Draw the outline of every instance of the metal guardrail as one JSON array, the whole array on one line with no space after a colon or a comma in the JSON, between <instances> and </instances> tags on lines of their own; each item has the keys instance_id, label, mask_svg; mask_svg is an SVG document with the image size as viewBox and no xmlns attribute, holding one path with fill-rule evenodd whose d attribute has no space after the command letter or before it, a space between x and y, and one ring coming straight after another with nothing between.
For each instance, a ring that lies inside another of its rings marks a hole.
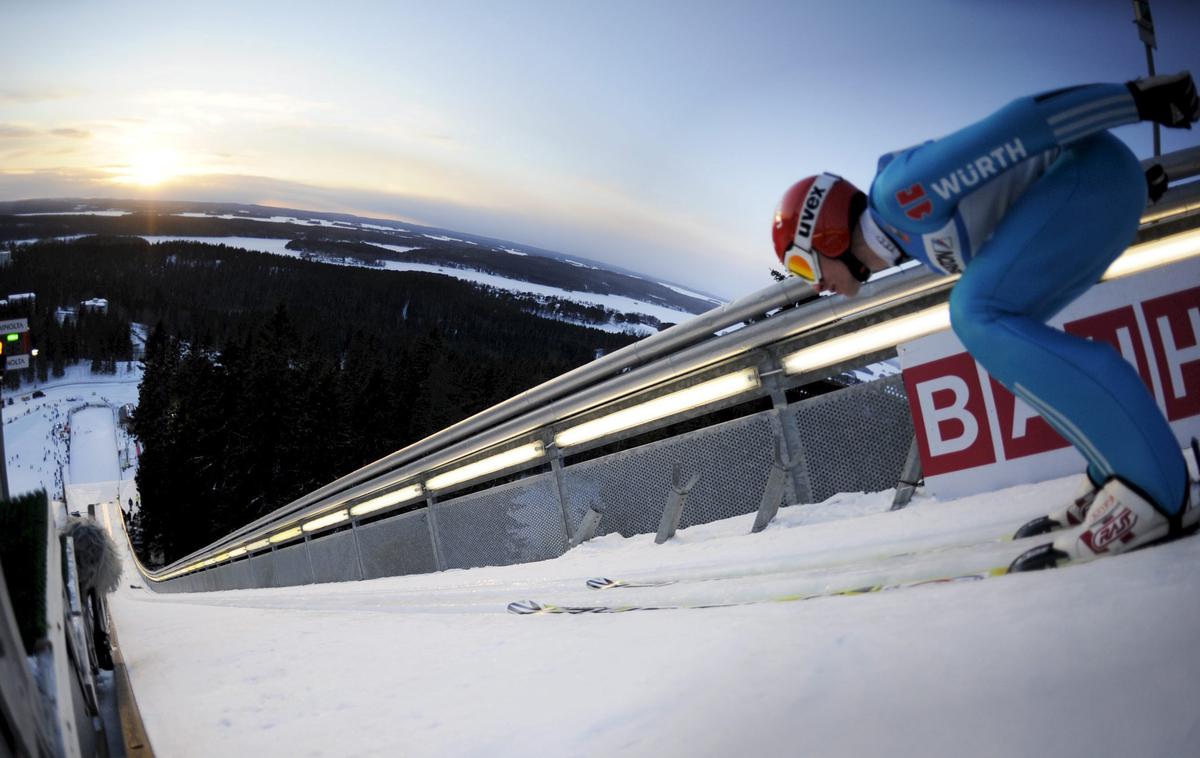
<instances>
[{"instance_id":1,"label":"metal guardrail","mask_svg":"<svg viewBox=\"0 0 1200 758\"><path fill-rule=\"evenodd\" d=\"M198 562L210 561L237 546L266 538L269 534L427 476L448 465L468 461L485 452L499 452L520 442L541 440L551 455L530 465L561 466L561 451L553 450L554 431L596 414L598 409L610 410L706 378L715 367L763 363L777 364L783 350L848 332L946 300L955 278L939 276L920 266L887 273L867 283L857 299L815 296L810 286L795 278L780 282L650 337L544 383L311 492L157 572L146 572L149 579L158 581ZM1173 187L1143 216L1143 234L1159 222L1200 210L1200 181ZM1158 158L1173 180L1200 175L1199 146ZM770 396L778 408L783 391L809 377L802 375L765 380L782 369L768 364L760 397ZM579 451L645 430L645 426L627 434L602 438ZM522 469L521 464L491 472L494 478ZM821 369L826 374L836 373L837 365ZM426 495L425 503L432 507L436 498Z\"/></svg>"}]
</instances>

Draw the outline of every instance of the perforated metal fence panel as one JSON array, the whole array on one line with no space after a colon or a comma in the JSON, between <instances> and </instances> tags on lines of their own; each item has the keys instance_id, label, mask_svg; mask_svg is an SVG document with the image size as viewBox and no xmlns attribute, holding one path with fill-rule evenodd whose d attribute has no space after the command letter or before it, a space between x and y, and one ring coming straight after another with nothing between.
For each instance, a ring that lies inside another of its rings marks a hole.
<instances>
[{"instance_id":1,"label":"perforated metal fence panel","mask_svg":"<svg viewBox=\"0 0 1200 758\"><path fill-rule=\"evenodd\" d=\"M227 566L222 565L206 570L204 573L208 583L208 588L212 590L223 590L231 588L229 577L229 571Z\"/></svg>"},{"instance_id":2,"label":"perforated metal fence panel","mask_svg":"<svg viewBox=\"0 0 1200 758\"><path fill-rule=\"evenodd\" d=\"M231 569L232 581L231 588L240 589L251 587L251 580L248 562L244 559L231 563Z\"/></svg>"},{"instance_id":3,"label":"perforated metal fence panel","mask_svg":"<svg viewBox=\"0 0 1200 758\"><path fill-rule=\"evenodd\" d=\"M370 578L432 572L437 569L429 532L427 511L421 510L393 517L358 527L358 534L366 578Z\"/></svg>"},{"instance_id":4,"label":"perforated metal fence panel","mask_svg":"<svg viewBox=\"0 0 1200 758\"><path fill-rule=\"evenodd\" d=\"M553 474L543 474L437 504L435 514L445 568L464 568L493 565L504 565L548 559L562 554L567 547Z\"/></svg>"},{"instance_id":5,"label":"perforated metal fence panel","mask_svg":"<svg viewBox=\"0 0 1200 758\"><path fill-rule=\"evenodd\" d=\"M788 408L797 423L804 450L813 501L820 502L840 492L879 491L896 486L913 436L913 425L902 377L898 376L856 386L793 404Z\"/></svg>"},{"instance_id":6,"label":"perforated metal fence panel","mask_svg":"<svg viewBox=\"0 0 1200 758\"><path fill-rule=\"evenodd\" d=\"M355 580L360 577L354 543L354 535L348 531L343 531L313 539L308 543L314 576L317 582L330 582Z\"/></svg>"},{"instance_id":7,"label":"perforated metal fence panel","mask_svg":"<svg viewBox=\"0 0 1200 758\"><path fill-rule=\"evenodd\" d=\"M680 520L680 528L757 511L772 464L774 440L771 412L767 411L567 467L564 472L572 531L590 506L603 515L597 535L618 532L625 536L655 532L672 486L672 468L679 462L684 482L694 474L700 474L700 479L690 494Z\"/></svg>"},{"instance_id":8,"label":"perforated metal fence panel","mask_svg":"<svg viewBox=\"0 0 1200 758\"><path fill-rule=\"evenodd\" d=\"M261 552L257 554L250 556L251 587L267 587L274 586L274 564L272 560L270 552Z\"/></svg>"},{"instance_id":9,"label":"perforated metal fence panel","mask_svg":"<svg viewBox=\"0 0 1200 758\"><path fill-rule=\"evenodd\" d=\"M273 573L271 586L291 586L313 582L304 543L298 543L277 549L272 555Z\"/></svg>"}]
</instances>

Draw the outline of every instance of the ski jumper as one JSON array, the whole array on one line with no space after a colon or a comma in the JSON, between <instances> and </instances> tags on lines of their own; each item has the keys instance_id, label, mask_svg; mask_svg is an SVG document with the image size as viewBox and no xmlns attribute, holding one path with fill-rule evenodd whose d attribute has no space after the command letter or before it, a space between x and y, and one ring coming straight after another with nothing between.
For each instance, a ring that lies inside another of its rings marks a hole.
<instances>
[{"instance_id":1,"label":"ski jumper","mask_svg":"<svg viewBox=\"0 0 1200 758\"><path fill-rule=\"evenodd\" d=\"M1134 238L1146 200L1146 181L1137 158L1107 129L1139 121L1133 97L1125 84L1097 84L1058 90L1016 100L985 119L941 139L882 157L868 197L871 217L907 253L941 274L962 274L950 297L951 323L957 336L986 371L1037 411L1087 458L1089 475L1097 484L1116 474L1140 488L1168 514L1180 511L1186 492L1188 469L1169 425L1136 371L1109 345L1074 337L1044 323L1092 286Z\"/></svg>"}]
</instances>

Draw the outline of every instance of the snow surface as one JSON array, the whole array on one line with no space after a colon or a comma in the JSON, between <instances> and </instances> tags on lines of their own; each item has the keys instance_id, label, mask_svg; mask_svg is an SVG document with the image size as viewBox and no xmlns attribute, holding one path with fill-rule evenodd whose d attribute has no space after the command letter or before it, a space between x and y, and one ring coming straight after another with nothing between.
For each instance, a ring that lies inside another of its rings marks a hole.
<instances>
[{"instance_id":1,"label":"snow surface","mask_svg":"<svg viewBox=\"0 0 1200 758\"><path fill-rule=\"evenodd\" d=\"M721 305L722 301L715 299L711 296L700 293L675 285L664 282L656 282L661 286L668 288L680 294L716 304Z\"/></svg>"},{"instance_id":2,"label":"snow surface","mask_svg":"<svg viewBox=\"0 0 1200 758\"><path fill-rule=\"evenodd\" d=\"M35 213L20 213L12 215L25 217L42 216L95 216L118 217L131 214L131 211L119 210L113 210L86 211L37 212Z\"/></svg>"},{"instance_id":3,"label":"snow surface","mask_svg":"<svg viewBox=\"0 0 1200 758\"><path fill-rule=\"evenodd\" d=\"M269 217L255 216L240 214L212 214L200 212L181 212L171 215L193 218L212 218L228 220L237 219L285 224L294 224L304 226L316 226L330 228L336 227L347 228L353 228L353 225L348 222L311 218L302 218L291 216L284 216L274 215Z\"/></svg>"},{"instance_id":4,"label":"snow surface","mask_svg":"<svg viewBox=\"0 0 1200 758\"><path fill-rule=\"evenodd\" d=\"M71 235L12 240L0 244L11 244L19 246L37 243L47 241L69 241L82 238L91 235L80 234L75 235Z\"/></svg>"},{"instance_id":5,"label":"snow surface","mask_svg":"<svg viewBox=\"0 0 1200 758\"><path fill-rule=\"evenodd\" d=\"M398 253L403 253L419 249L421 248L417 246L403 246L374 242L368 243L368 244Z\"/></svg>"},{"instance_id":6,"label":"snow surface","mask_svg":"<svg viewBox=\"0 0 1200 758\"><path fill-rule=\"evenodd\" d=\"M115 410L105 403L105 407L87 407L72 414L70 426L71 430L70 479L71 483L87 483L116 481L121 478L117 455L116 428L114 418Z\"/></svg>"},{"instance_id":7,"label":"snow surface","mask_svg":"<svg viewBox=\"0 0 1200 758\"><path fill-rule=\"evenodd\" d=\"M1026 546L992 539L1069 497L1077 482L1064 479L946 502L919 496L907 510L888 513L892 492L843 494L821 504L785 508L765 532L750 536L751 514L681 531L669 544L655 546L652 535L598 538L553 561L338 584L191 594L154 594L130 571L110 603L150 739L159 755L500 756L959 756L1175 756L1196 754L1200 661L1188 654L1200 629L1199 538L1067 569L859 596L699 610L673 610L609 615L517 617L504 612L508 601L530 598L563 604L721 602L832 589L1004 563ZM582 584L590 576L712 578L660 589L591 591ZM917 548L963 543L972 545L904 556ZM117 510L106 507L102 519L119 531Z\"/></svg>"},{"instance_id":8,"label":"snow surface","mask_svg":"<svg viewBox=\"0 0 1200 758\"><path fill-rule=\"evenodd\" d=\"M25 384L17 392L3 391L4 444L10 490L15 495L44 488L52 497L62 498L64 484L73 482L73 469L68 464L68 449L89 450L89 446L78 447L71 428L71 411L90 403L105 404L114 408L126 403L136 404L141 373L140 363L117 363L118 374L92 374L88 363L67 367L63 377L33 384ZM105 459L114 455L112 429L99 443L106 451L100 456ZM136 455L124 432L117 434L124 448L128 444L127 461L135 465ZM123 478L131 478L136 472L135 468L126 468ZM89 463L83 480L90 479L93 475ZM35 389L45 393L43 398L32 398ZM14 404L6 405L11 396Z\"/></svg>"},{"instance_id":9,"label":"snow surface","mask_svg":"<svg viewBox=\"0 0 1200 758\"><path fill-rule=\"evenodd\" d=\"M159 235L134 235L142 238L153 244L163 242L172 242L177 241L196 242L215 245L222 245L297 258L301 257L299 251L289 250L285 247L291 239L281 239L250 237L214 237Z\"/></svg>"}]
</instances>

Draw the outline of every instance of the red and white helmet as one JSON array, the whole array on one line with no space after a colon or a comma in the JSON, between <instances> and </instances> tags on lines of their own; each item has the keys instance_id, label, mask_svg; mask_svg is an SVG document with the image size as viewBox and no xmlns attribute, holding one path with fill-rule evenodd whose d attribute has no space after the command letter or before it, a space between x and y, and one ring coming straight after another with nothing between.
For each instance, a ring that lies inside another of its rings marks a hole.
<instances>
[{"instance_id":1,"label":"red and white helmet","mask_svg":"<svg viewBox=\"0 0 1200 758\"><path fill-rule=\"evenodd\" d=\"M786 191L775 213L773 229L774 246L779 259L789 270L809 282L816 283L821 279L821 257L842 258L851 264L851 271L858 277L860 267L866 273L865 267L849 254L853 224L866 206L866 196L850 182L834 174L825 173L800 180Z\"/></svg>"}]
</instances>

